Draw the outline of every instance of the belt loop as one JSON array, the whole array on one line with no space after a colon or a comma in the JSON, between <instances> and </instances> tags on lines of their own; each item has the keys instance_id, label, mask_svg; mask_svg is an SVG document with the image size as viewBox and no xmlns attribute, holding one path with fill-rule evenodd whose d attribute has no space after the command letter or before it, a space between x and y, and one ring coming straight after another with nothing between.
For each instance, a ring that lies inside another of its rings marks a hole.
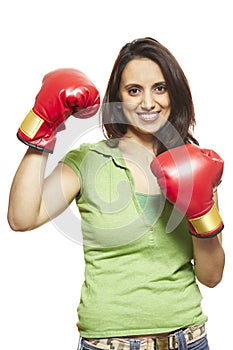
<instances>
[{"instance_id":1,"label":"belt loop","mask_svg":"<svg viewBox=\"0 0 233 350\"><path fill-rule=\"evenodd\" d=\"M188 350L186 341L183 330L181 330L177 332L176 331L175 335L177 339L178 343L178 349L181 350Z\"/></svg>"},{"instance_id":2,"label":"belt loop","mask_svg":"<svg viewBox=\"0 0 233 350\"><path fill-rule=\"evenodd\" d=\"M169 348L168 337L161 337L156 338L156 350L169 350Z\"/></svg>"}]
</instances>

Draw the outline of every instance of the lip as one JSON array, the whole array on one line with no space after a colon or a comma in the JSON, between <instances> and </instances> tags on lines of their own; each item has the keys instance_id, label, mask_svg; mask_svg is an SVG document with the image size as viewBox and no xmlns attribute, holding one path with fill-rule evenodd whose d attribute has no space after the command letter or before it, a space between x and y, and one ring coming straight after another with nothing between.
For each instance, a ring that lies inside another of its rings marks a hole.
<instances>
[{"instance_id":1,"label":"lip","mask_svg":"<svg viewBox=\"0 0 233 350\"><path fill-rule=\"evenodd\" d=\"M160 116L160 112L151 112L149 113L137 113L140 119L145 122L152 122L156 121L159 117Z\"/></svg>"}]
</instances>

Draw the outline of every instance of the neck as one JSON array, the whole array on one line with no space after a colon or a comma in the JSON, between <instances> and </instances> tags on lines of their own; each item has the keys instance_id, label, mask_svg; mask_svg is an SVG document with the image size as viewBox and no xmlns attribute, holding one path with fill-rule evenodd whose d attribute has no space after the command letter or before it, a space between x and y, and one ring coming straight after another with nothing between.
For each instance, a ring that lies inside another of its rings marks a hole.
<instances>
[{"instance_id":1,"label":"neck","mask_svg":"<svg viewBox=\"0 0 233 350\"><path fill-rule=\"evenodd\" d=\"M131 142L142 146L146 148L146 149L154 154L156 149L156 141L155 137L151 134L147 133L141 133L134 129L128 128L127 132L125 134L122 138L122 140L124 143Z\"/></svg>"}]
</instances>

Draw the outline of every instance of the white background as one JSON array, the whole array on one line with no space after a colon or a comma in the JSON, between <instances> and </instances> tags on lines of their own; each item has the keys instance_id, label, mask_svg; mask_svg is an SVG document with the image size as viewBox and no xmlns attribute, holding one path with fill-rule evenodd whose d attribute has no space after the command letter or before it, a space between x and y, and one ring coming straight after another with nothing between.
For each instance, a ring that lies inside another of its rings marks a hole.
<instances>
[{"instance_id":1,"label":"white background","mask_svg":"<svg viewBox=\"0 0 233 350\"><path fill-rule=\"evenodd\" d=\"M13 176L26 148L15 136L20 123L34 102L34 98L40 87L43 75L53 69L64 67L73 67L81 70L91 77L103 96L112 66L121 47L127 42L139 37L152 36L168 47L178 60L189 80L195 105L197 122L196 135L203 147L215 149L225 161L225 169L222 183L219 189L219 198L221 211L225 224L223 235L223 242L226 254L226 266L223 281L214 290L201 286L204 310L209 316L208 328L209 340L211 350L232 349L232 331L231 318L233 310L231 277L233 269L231 220L232 192L231 180L232 116L232 64L233 60L232 39L233 30L231 1L218 1L146 0L140 1L120 0L114 1L93 0L19 1L2 1L0 10L1 42L0 86L1 110L1 166L0 183L1 187L0 206L0 350L22 349L27 350L75 350L78 343L78 334L75 324L77 320L76 312L83 275L83 263L82 246L73 242L58 231L54 224L50 223L32 232L16 233L9 228L6 218L9 190Z\"/></svg>"}]
</instances>

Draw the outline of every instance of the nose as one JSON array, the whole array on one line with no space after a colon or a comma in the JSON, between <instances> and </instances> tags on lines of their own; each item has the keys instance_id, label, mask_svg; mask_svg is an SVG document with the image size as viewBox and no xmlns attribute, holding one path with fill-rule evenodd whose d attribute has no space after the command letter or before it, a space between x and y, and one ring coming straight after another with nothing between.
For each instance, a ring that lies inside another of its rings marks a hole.
<instances>
[{"instance_id":1,"label":"nose","mask_svg":"<svg viewBox=\"0 0 233 350\"><path fill-rule=\"evenodd\" d=\"M146 110L150 110L154 109L156 102L155 102L153 94L150 92L144 92L143 96L142 97L141 105L142 109Z\"/></svg>"}]
</instances>

